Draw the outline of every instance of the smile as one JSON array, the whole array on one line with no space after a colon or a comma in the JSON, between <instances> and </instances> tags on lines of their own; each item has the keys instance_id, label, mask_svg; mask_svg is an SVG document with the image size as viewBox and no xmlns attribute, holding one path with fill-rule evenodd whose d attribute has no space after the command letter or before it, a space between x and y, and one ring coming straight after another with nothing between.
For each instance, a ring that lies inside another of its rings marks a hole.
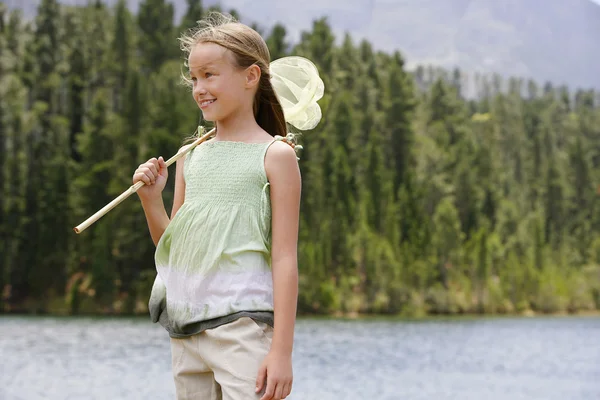
<instances>
[{"instance_id":1,"label":"smile","mask_svg":"<svg viewBox=\"0 0 600 400\"><path fill-rule=\"evenodd\" d=\"M200 108L204 108L208 106L216 101L216 99L211 99L213 100L204 100L199 103Z\"/></svg>"}]
</instances>

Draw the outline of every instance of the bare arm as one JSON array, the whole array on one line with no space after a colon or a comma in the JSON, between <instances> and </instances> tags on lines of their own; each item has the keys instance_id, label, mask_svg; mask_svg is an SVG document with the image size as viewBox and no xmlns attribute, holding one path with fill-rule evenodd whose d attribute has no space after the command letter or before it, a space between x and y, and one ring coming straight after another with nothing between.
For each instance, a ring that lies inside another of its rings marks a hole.
<instances>
[{"instance_id":1,"label":"bare arm","mask_svg":"<svg viewBox=\"0 0 600 400\"><path fill-rule=\"evenodd\" d=\"M275 317L272 348L291 355L293 344L294 328L297 308L298 282L297 248L301 189L301 176L295 152L289 145L281 142L273 143L266 155L265 165L271 188L272 220L272 261Z\"/></svg>"},{"instance_id":2,"label":"bare arm","mask_svg":"<svg viewBox=\"0 0 600 400\"><path fill-rule=\"evenodd\" d=\"M143 164L136 170L133 180L134 185L138 180L142 180L147 184L141 188L137 192L142 204L152 239L155 245L157 245L168 225L170 220L166 212L162 196L162 192L166 184L168 173L167 167L161 156L158 160L154 158ZM171 220L184 202L185 184L183 177L183 168L184 158L179 158L176 163L176 176L173 206L171 214ZM186 148L182 147L180 151Z\"/></svg>"},{"instance_id":3,"label":"bare arm","mask_svg":"<svg viewBox=\"0 0 600 400\"><path fill-rule=\"evenodd\" d=\"M185 197L185 182L183 174L184 162L185 156L176 161L176 173L173 204L171 214L171 220L175 216L180 207L183 205ZM188 146L184 146L178 151L180 152L184 150Z\"/></svg>"},{"instance_id":4,"label":"bare arm","mask_svg":"<svg viewBox=\"0 0 600 400\"><path fill-rule=\"evenodd\" d=\"M170 221L166 213L162 197L156 198L158 199L146 200L142 199L142 204L148 225L149 230L154 244L157 245Z\"/></svg>"},{"instance_id":5,"label":"bare arm","mask_svg":"<svg viewBox=\"0 0 600 400\"><path fill-rule=\"evenodd\" d=\"M265 166L271 187L272 225L272 268L274 295L274 332L270 351L258 371L256 393L260 392L266 384L265 392L260 400L285 399L291 392L293 380L292 363L292 355L298 292L297 248L301 184L300 172L295 152L289 145L282 142L275 142L270 147L265 158Z\"/></svg>"}]
</instances>

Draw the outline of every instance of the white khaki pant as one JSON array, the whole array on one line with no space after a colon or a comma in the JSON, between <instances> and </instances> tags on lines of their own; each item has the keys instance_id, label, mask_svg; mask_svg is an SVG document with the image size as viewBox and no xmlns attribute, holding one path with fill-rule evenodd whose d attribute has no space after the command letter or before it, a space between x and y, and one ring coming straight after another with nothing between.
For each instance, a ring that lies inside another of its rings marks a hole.
<instances>
[{"instance_id":1,"label":"white khaki pant","mask_svg":"<svg viewBox=\"0 0 600 400\"><path fill-rule=\"evenodd\" d=\"M255 394L256 380L260 365L270 350L273 333L273 328L264 323L255 321L248 317L242 317L234 321L202 332L196 335L183 338L171 338L172 366L177 398L179 400L238 400L259 399L264 391Z\"/></svg>"}]
</instances>

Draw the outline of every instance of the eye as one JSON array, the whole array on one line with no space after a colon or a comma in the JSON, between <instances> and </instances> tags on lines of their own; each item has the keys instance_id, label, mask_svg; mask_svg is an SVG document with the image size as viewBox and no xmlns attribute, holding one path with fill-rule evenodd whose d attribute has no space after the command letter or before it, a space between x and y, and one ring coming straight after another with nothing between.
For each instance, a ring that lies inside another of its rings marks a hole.
<instances>
[{"instance_id":1,"label":"eye","mask_svg":"<svg viewBox=\"0 0 600 400\"><path fill-rule=\"evenodd\" d=\"M209 72L206 72L205 75L206 78L211 78L209 77L213 76L213 74Z\"/></svg>"}]
</instances>

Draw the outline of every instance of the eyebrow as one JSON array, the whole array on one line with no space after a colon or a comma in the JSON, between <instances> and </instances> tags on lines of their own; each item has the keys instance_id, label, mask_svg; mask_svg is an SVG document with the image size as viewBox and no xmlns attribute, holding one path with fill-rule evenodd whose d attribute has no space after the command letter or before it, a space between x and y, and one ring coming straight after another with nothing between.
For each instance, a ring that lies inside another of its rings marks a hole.
<instances>
[{"instance_id":1,"label":"eyebrow","mask_svg":"<svg viewBox=\"0 0 600 400\"><path fill-rule=\"evenodd\" d=\"M202 71L208 69L216 67L214 62L210 62L208 63L203 65L199 65L194 67L190 66L189 69L190 74L191 74L193 70L198 70Z\"/></svg>"}]
</instances>

